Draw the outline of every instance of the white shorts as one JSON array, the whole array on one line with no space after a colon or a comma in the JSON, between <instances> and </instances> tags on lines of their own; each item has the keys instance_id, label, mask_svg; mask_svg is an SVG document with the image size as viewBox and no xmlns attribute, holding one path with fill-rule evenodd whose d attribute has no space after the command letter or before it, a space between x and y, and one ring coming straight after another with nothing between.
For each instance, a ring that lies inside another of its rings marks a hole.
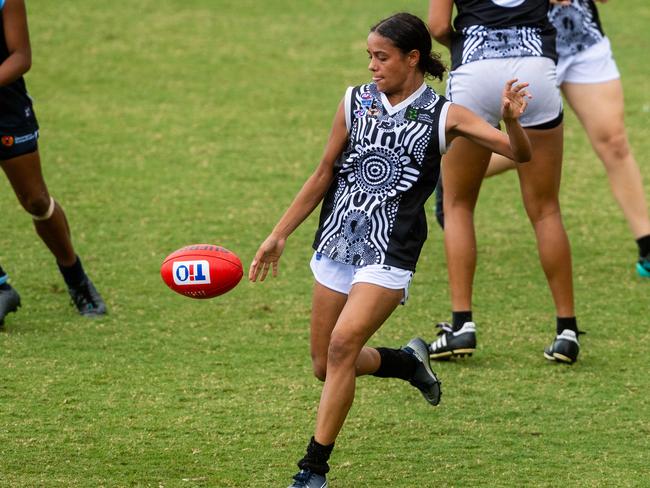
<instances>
[{"instance_id":1,"label":"white shorts","mask_svg":"<svg viewBox=\"0 0 650 488\"><path fill-rule=\"evenodd\" d=\"M571 56L561 57L558 62L557 69L557 74L558 86L565 82L572 83L587 84L600 83L620 78L620 74L613 56L611 49L610 41L605 36L602 40L583 51Z\"/></svg>"},{"instance_id":2,"label":"white shorts","mask_svg":"<svg viewBox=\"0 0 650 488\"><path fill-rule=\"evenodd\" d=\"M496 127L501 119L502 92L505 84L508 80L516 78L521 82L528 82L531 95L533 96L520 120L522 127L533 127L550 123L558 119L558 126L562 112L562 98L556 83L556 67L552 59L544 57L513 57L509 58L488 59L471 62L460 66L449 74L447 85L447 98L454 103L465 106Z\"/></svg>"},{"instance_id":3,"label":"white shorts","mask_svg":"<svg viewBox=\"0 0 650 488\"><path fill-rule=\"evenodd\" d=\"M330 289L348 295L353 284L362 282L374 284L389 289L404 289L404 297L401 303L405 304L408 297L408 289L414 272L395 267L377 264L360 267L337 262L319 253L314 253L310 263L311 269L317 282Z\"/></svg>"}]
</instances>

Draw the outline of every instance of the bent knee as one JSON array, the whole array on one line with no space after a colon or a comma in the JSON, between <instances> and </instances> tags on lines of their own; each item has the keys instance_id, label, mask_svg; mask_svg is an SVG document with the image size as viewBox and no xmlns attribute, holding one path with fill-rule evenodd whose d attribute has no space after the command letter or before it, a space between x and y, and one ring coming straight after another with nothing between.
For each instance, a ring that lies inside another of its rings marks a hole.
<instances>
[{"instance_id":1,"label":"bent knee","mask_svg":"<svg viewBox=\"0 0 650 488\"><path fill-rule=\"evenodd\" d=\"M41 216L47 214L50 209L51 203L51 198L46 192L41 194L19 196L19 200L25 211L34 216Z\"/></svg>"},{"instance_id":2,"label":"bent knee","mask_svg":"<svg viewBox=\"0 0 650 488\"><path fill-rule=\"evenodd\" d=\"M354 344L354 341L347 337L333 335L330 341L327 360L328 364L337 366L347 364L355 365L356 357L358 355L358 351Z\"/></svg>"},{"instance_id":3,"label":"bent knee","mask_svg":"<svg viewBox=\"0 0 650 488\"><path fill-rule=\"evenodd\" d=\"M608 134L598 138L595 142L595 148L605 165L607 169L615 167L619 161L625 159L630 153L630 146L625 132L617 132L612 134Z\"/></svg>"}]
</instances>

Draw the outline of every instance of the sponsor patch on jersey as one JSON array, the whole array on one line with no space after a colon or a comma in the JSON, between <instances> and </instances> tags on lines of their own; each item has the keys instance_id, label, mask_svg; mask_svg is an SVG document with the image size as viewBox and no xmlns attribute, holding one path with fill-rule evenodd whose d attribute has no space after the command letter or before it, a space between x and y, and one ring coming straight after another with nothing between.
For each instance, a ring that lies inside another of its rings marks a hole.
<instances>
[{"instance_id":1,"label":"sponsor patch on jersey","mask_svg":"<svg viewBox=\"0 0 650 488\"><path fill-rule=\"evenodd\" d=\"M12 136L2 136L0 139L1 142L3 146L8 147L12 147L14 144L14 137Z\"/></svg>"},{"instance_id":2,"label":"sponsor patch on jersey","mask_svg":"<svg viewBox=\"0 0 650 488\"><path fill-rule=\"evenodd\" d=\"M211 283L210 274L210 268L207 260L193 260L191 261L177 261L173 263L173 268L172 268L174 283L177 285L188 285L209 284Z\"/></svg>"},{"instance_id":3,"label":"sponsor patch on jersey","mask_svg":"<svg viewBox=\"0 0 650 488\"><path fill-rule=\"evenodd\" d=\"M360 110L355 110L354 113L355 117L360 118L364 117L366 113L366 110L364 109L358 109Z\"/></svg>"},{"instance_id":4,"label":"sponsor patch on jersey","mask_svg":"<svg viewBox=\"0 0 650 488\"><path fill-rule=\"evenodd\" d=\"M433 119L429 113L424 112L420 112L417 116L417 121L423 123L430 125L433 124Z\"/></svg>"}]
</instances>

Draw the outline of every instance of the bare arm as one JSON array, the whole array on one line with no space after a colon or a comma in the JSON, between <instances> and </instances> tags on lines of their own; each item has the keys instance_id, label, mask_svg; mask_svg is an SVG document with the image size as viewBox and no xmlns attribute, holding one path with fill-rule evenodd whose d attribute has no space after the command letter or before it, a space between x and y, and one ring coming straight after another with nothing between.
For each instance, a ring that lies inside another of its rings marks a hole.
<instances>
[{"instance_id":1,"label":"bare arm","mask_svg":"<svg viewBox=\"0 0 650 488\"><path fill-rule=\"evenodd\" d=\"M23 0L6 0L5 4L2 10L2 27L4 32L9 55L5 61L0 64L0 86L4 86L16 80L30 69L31 65L31 49L29 39L25 4Z\"/></svg>"},{"instance_id":2,"label":"bare arm","mask_svg":"<svg viewBox=\"0 0 650 488\"><path fill-rule=\"evenodd\" d=\"M524 112L527 105L527 99L531 97L526 90L527 83L515 85L516 80L510 80L504 88L502 106L502 116L506 127L507 135L492 126L473 112L460 105L452 104L448 112L446 128L448 142L459 136L463 136L484 147L519 162L525 162L531 159L531 148L529 139L524 130L519 123L519 116Z\"/></svg>"},{"instance_id":3,"label":"bare arm","mask_svg":"<svg viewBox=\"0 0 650 488\"><path fill-rule=\"evenodd\" d=\"M332 129L320 163L314 172L307 180L273 230L259 248L251 264L249 271L249 280L256 281L258 277L263 282L271 266L273 276L277 276L278 263L288 237L311 213L322 201L334 178L334 165L344 150L348 137L345 119L345 111L343 100L339 106L334 120Z\"/></svg>"},{"instance_id":4,"label":"bare arm","mask_svg":"<svg viewBox=\"0 0 650 488\"><path fill-rule=\"evenodd\" d=\"M453 8L453 0L429 0L428 22L428 26L431 34L434 39L441 44L449 48L451 47L451 34L453 30L451 20Z\"/></svg>"}]
</instances>

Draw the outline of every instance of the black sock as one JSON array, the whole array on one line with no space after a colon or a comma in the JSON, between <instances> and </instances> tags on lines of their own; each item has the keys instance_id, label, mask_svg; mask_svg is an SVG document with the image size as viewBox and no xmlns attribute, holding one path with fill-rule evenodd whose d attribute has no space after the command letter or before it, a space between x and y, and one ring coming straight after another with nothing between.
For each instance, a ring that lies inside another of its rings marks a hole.
<instances>
[{"instance_id":1,"label":"black sock","mask_svg":"<svg viewBox=\"0 0 650 488\"><path fill-rule=\"evenodd\" d=\"M650 254L650 234L642 237L636 240L637 244L639 248L639 256L642 258L648 257Z\"/></svg>"},{"instance_id":2,"label":"black sock","mask_svg":"<svg viewBox=\"0 0 650 488\"><path fill-rule=\"evenodd\" d=\"M452 327L454 331L460 330L465 322L472 322L472 311L471 310L467 311L458 311L460 312L452 311Z\"/></svg>"},{"instance_id":3,"label":"black sock","mask_svg":"<svg viewBox=\"0 0 650 488\"><path fill-rule=\"evenodd\" d=\"M298 462L298 466L300 469L309 470L317 474L324 476L330 469L328 463L329 458L334 447L334 443L325 446L318 443L312 435L305 456Z\"/></svg>"},{"instance_id":4,"label":"black sock","mask_svg":"<svg viewBox=\"0 0 650 488\"><path fill-rule=\"evenodd\" d=\"M393 349L380 347L375 349L379 352L381 360L379 368L373 375L377 377L388 378L397 378L409 381L414 373L418 363L416 358L412 354L400 349Z\"/></svg>"},{"instance_id":5,"label":"black sock","mask_svg":"<svg viewBox=\"0 0 650 488\"><path fill-rule=\"evenodd\" d=\"M572 317L556 317L556 329L558 336L563 330L567 329L571 330L578 334L578 330L576 316Z\"/></svg>"},{"instance_id":6,"label":"black sock","mask_svg":"<svg viewBox=\"0 0 650 488\"><path fill-rule=\"evenodd\" d=\"M85 272L82 265L80 258L77 256L76 262L70 267L65 267L57 263L57 264L67 286L72 287L79 285L83 281L86 276Z\"/></svg>"}]
</instances>

